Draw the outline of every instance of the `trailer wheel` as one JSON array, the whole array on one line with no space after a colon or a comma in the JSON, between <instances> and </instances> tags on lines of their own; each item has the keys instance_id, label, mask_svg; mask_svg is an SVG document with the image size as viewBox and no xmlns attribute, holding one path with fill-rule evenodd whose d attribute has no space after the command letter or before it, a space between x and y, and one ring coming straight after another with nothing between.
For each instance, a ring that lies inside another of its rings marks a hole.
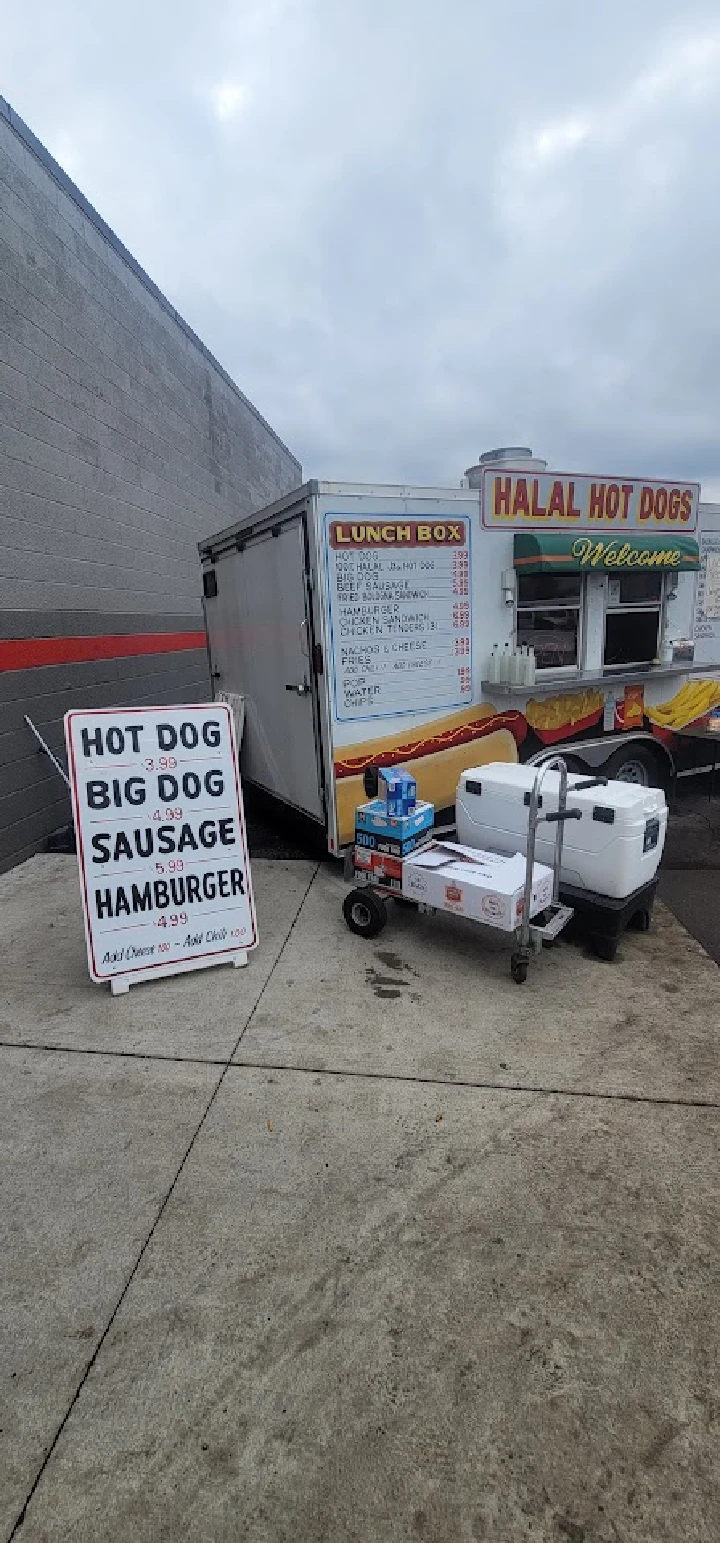
<instances>
[{"instance_id":1,"label":"trailer wheel","mask_svg":"<svg viewBox=\"0 0 720 1543\"><path fill-rule=\"evenodd\" d=\"M526 981L528 972L528 961L522 954L516 953L512 953L510 966L512 980L517 984L522 984Z\"/></svg>"},{"instance_id":2,"label":"trailer wheel","mask_svg":"<svg viewBox=\"0 0 720 1543\"><path fill-rule=\"evenodd\" d=\"M378 935L387 923L387 911L385 902L369 888L357 888L348 894L343 903L343 915L350 930L363 937L370 938Z\"/></svg>"},{"instance_id":3,"label":"trailer wheel","mask_svg":"<svg viewBox=\"0 0 720 1543\"><path fill-rule=\"evenodd\" d=\"M618 749L601 768L603 774L611 780L619 780L646 787L663 787L666 780L663 776L663 770L657 757L653 750L643 743L631 742L625 747Z\"/></svg>"}]
</instances>

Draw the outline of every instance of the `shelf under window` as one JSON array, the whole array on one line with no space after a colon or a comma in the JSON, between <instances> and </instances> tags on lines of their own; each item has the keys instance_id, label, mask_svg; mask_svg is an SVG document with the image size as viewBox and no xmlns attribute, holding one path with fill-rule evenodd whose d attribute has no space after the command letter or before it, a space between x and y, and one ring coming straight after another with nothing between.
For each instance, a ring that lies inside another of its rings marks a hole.
<instances>
[{"instance_id":1,"label":"shelf under window","mask_svg":"<svg viewBox=\"0 0 720 1543\"><path fill-rule=\"evenodd\" d=\"M544 695L555 695L561 692L579 691L587 687L610 687L628 684L639 684L686 675L696 676L705 675L720 676L718 665L699 666L687 661L670 665L651 665L645 669L641 667L626 670L618 669L608 669L601 672L581 672L543 673L532 686L492 683L486 680L481 682L483 692L492 693L496 696L521 697Z\"/></svg>"}]
</instances>

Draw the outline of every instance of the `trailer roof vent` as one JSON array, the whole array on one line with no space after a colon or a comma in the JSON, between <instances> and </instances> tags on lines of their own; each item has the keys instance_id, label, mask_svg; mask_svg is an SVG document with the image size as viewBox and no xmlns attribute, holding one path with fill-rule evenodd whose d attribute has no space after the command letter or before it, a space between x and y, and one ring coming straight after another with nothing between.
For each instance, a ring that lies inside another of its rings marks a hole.
<instances>
[{"instance_id":1,"label":"trailer roof vent","mask_svg":"<svg viewBox=\"0 0 720 1543\"><path fill-rule=\"evenodd\" d=\"M508 447L501 447L482 453L480 457L480 465L485 465L508 461L513 462L518 460L523 461L533 460L533 451L528 447L510 446Z\"/></svg>"},{"instance_id":2,"label":"trailer roof vent","mask_svg":"<svg viewBox=\"0 0 720 1543\"><path fill-rule=\"evenodd\" d=\"M501 466L527 471L541 472L547 468L547 462L534 456L531 448L520 446L497 447L480 455L479 462L466 470L462 484L474 488L480 488L482 481L482 474L488 467Z\"/></svg>"}]
</instances>

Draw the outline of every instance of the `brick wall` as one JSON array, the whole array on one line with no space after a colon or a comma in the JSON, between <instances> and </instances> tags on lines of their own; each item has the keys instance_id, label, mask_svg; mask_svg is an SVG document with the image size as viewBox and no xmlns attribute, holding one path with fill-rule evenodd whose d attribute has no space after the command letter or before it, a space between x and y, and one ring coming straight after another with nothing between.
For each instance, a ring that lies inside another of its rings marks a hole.
<instances>
[{"instance_id":1,"label":"brick wall","mask_svg":"<svg viewBox=\"0 0 720 1543\"><path fill-rule=\"evenodd\" d=\"M69 816L67 798L47 759L38 755L22 714L32 716L56 752L62 748L62 715L69 707L206 699L209 691L202 627L197 540L280 496L302 481L299 463L21 121L0 98L0 870L33 853ZM84 638L155 638L167 638L145 655L134 651L140 644L104 643L104 659L88 659ZM80 640L56 649L63 662L36 664L33 638Z\"/></svg>"}]
</instances>

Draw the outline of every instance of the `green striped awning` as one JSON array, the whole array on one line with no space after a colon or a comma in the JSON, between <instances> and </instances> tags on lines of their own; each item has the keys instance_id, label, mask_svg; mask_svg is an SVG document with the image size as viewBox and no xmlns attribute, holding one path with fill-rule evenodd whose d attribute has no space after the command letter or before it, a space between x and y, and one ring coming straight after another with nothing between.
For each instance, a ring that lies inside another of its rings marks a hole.
<instances>
[{"instance_id":1,"label":"green striped awning","mask_svg":"<svg viewBox=\"0 0 720 1543\"><path fill-rule=\"evenodd\" d=\"M594 533L573 531L566 533L515 533L514 538L514 565L517 571L527 573L551 572L562 573L582 571L619 572L650 569L677 572L698 570L700 563L699 545L695 538L685 535L671 536L629 532L620 536L599 536Z\"/></svg>"}]
</instances>

